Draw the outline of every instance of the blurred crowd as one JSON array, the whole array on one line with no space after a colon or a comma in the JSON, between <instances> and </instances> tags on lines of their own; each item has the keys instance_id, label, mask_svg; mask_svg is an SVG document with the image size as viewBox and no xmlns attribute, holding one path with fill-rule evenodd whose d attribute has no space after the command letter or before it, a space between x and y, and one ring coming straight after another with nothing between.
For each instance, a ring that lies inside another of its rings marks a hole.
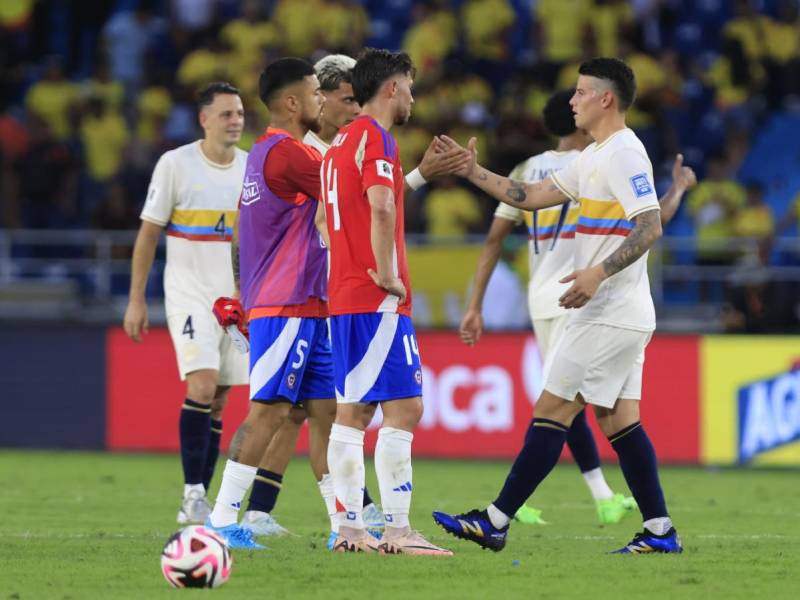
<instances>
[{"instance_id":1,"label":"blurred crowd","mask_svg":"<svg viewBox=\"0 0 800 600\"><path fill-rule=\"evenodd\" d=\"M421 2L405 0L4 0L0 6L0 43L3 63L0 78L0 218L6 227L135 229L152 168L161 152L199 137L193 94L198 87L212 80L227 80L240 88L247 113L242 148L248 149L269 118L256 93L258 74L270 60L288 54L316 59L335 51L356 56L365 45L406 49L417 66L413 119L397 131L404 165L415 166L433 134L445 132L462 141L476 135L481 160L500 172L553 145L540 120L544 102L553 91L573 86L580 61L599 54L624 58L638 77L638 100L627 121L649 148L660 190L666 187L674 154L680 151L703 180L690 195L667 233L698 236L698 245L691 262L726 266L742 258L741 246L726 243L731 238L748 238L761 263L768 261L773 236L795 228L800 214L800 180L774 191L763 178L741 175L758 130L776 113L800 114L800 21L797 0L436 0ZM444 179L408 199L408 231L452 238L485 231L495 204L454 179Z\"/></svg>"}]
</instances>

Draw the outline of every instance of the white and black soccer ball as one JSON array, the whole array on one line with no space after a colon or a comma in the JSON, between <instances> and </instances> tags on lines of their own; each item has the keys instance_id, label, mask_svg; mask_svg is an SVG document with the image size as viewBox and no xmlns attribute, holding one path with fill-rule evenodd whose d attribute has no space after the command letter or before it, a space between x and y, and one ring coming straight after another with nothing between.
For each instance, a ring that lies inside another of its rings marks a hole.
<instances>
[{"instance_id":1,"label":"white and black soccer ball","mask_svg":"<svg viewBox=\"0 0 800 600\"><path fill-rule=\"evenodd\" d=\"M218 587L227 581L231 573L232 559L229 549L224 541L218 534L201 526L187 526L171 536L163 548L161 556L161 567L163 575L173 587L186 588L213 588Z\"/></svg>"}]
</instances>

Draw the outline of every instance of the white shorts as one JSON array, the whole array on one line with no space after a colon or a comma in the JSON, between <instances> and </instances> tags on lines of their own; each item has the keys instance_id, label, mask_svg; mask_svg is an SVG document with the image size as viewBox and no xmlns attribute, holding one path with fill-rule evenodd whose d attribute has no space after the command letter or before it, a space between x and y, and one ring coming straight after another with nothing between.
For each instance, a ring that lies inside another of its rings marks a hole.
<instances>
[{"instance_id":1,"label":"white shorts","mask_svg":"<svg viewBox=\"0 0 800 600\"><path fill-rule=\"evenodd\" d=\"M558 341L562 336L569 318L568 313L557 317L546 319L532 319L536 342L542 357L543 363L547 361L549 351L553 349Z\"/></svg>"},{"instance_id":2,"label":"white shorts","mask_svg":"<svg viewBox=\"0 0 800 600\"><path fill-rule=\"evenodd\" d=\"M218 370L218 385L226 386L247 384L249 379L249 359L247 354L243 354L234 348L229 337L219 325L211 311L207 309L183 313L175 313L167 316L168 326L175 350L181 381L185 380L187 374L202 369Z\"/></svg>"},{"instance_id":3,"label":"white shorts","mask_svg":"<svg viewBox=\"0 0 800 600\"><path fill-rule=\"evenodd\" d=\"M644 351L653 333L631 330L599 324L578 322L568 324L549 357L544 367L545 390L563 399L573 400L579 392L587 403L613 409L618 398L641 400L642 375L644 362Z\"/></svg>"}]
</instances>

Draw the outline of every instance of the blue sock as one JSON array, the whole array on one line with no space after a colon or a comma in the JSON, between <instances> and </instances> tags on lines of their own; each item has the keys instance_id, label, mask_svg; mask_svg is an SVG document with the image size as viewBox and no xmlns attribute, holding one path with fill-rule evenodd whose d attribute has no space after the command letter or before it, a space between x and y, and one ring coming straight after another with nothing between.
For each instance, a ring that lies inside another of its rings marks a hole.
<instances>
[{"instance_id":1,"label":"blue sock","mask_svg":"<svg viewBox=\"0 0 800 600\"><path fill-rule=\"evenodd\" d=\"M207 456L204 468L203 484L208 492L210 484L213 477L214 472L219 454L223 425L221 420L210 419L210 435Z\"/></svg>"},{"instance_id":2,"label":"blue sock","mask_svg":"<svg viewBox=\"0 0 800 600\"><path fill-rule=\"evenodd\" d=\"M282 486L283 476L265 469L258 468L247 507L247 511L258 511L267 513L271 513L276 504L278 495Z\"/></svg>"},{"instance_id":3,"label":"blue sock","mask_svg":"<svg viewBox=\"0 0 800 600\"><path fill-rule=\"evenodd\" d=\"M517 457L498 497L493 503L495 507L509 517L513 517L520 508L557 463L564 445L568 428L562 424L548 419L534 418L526 434L524 444Z\"/></svg>"},{"instance_id":4,"label":"blue sock","mask_svg":"<svg viewBox=\"0 0 800 600\"><path fill-rule=\"evenodd\" d=\"M186 398L182 407L179 426L181 455L185 484L201 484L204 480L204 470L208 453L209 439L211 434L210 427L210 415L211 409L210 405L204 405Z\"/></svg>"},{"instance_id":5,"label":"blue sock","mask_svg":"<svg viewBox=\"0 0 800 600\"><path fill-rule=\"evenodd\" d=\"M363 507L365 507L374 502L370 495L366 486L364 487L363 500Z\"/></svg>"},{"instance_id":6,"label":"blue sock","mask_svg":"<svg viewBox=\"0 0 800 600\"><path fill-rule=\"evenodd\" d=\"M575 418L567 434L566 442L578 466L583 473L596 469L600 467L600 461L598 449L593 435L588 423L585 408Z\"/></svg>"},{"instance_id":7,"label":"blue sock","mask_svg":"<svg viewBox=\"0 0 800 600\"><path fill-rule=\"evenodd\" d=\"M649 519L668 516L666 505L658 474L656 456L651 442L640 422L636 422L613 435L608 438L612 446L618 455L620 467L645 521Z\"/></svg>"}]
</instances>

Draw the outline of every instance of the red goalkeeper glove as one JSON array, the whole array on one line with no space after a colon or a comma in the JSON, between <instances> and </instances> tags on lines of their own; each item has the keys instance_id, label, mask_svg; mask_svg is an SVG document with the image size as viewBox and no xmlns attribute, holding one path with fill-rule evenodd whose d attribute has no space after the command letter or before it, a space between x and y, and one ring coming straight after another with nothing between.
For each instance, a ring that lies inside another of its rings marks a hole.
<instances>
[{"instance_id":1,"label":"red goalkeeper glove","mask_svg":"<svg viewBox=\"0 0 800 600\"><path fill-rule=\"evenodd\" d=\"M230 335L233 345L242 353L247 353L249 350L249 332L244 309L238 299L227 297L220 297L215 302L212 308L213 313L221 327Z\"/></svg>"}]
</instances>

